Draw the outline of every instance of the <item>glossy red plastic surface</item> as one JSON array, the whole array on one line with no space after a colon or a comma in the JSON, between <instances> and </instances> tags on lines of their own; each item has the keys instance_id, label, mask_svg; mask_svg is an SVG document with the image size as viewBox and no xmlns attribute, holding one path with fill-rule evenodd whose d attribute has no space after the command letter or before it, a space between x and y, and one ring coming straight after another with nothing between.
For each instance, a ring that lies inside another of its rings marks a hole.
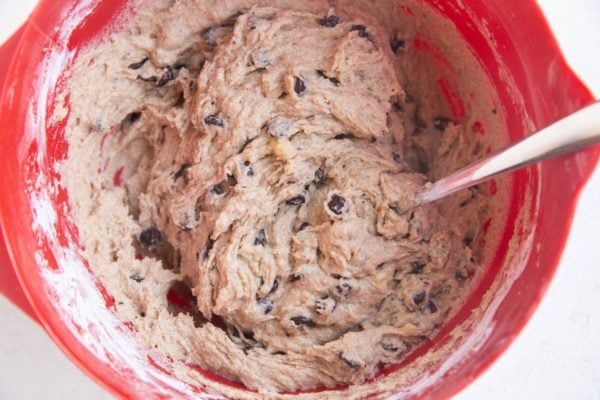
<instances>
[{"instance_id":1,"label":"glossy red plastic surface","mask_svg":"<svg viewBox=\"0 0 600 400\"><path fill-rule=\"evenodd\" d=\"M0 112L0 163L3 173L0 177L0 215L9 253L22 286L38 316L50 335L72 360L113 394L123 398L166 398L182 396L181 389L142 381L127 364L119 372L110 366L111 354L100 358L81 338L87 328L67 324L58 309L56 295L48 287L48 271L60 270L56 251L32 228L38 212L28 194L37 173L50 176L48 184L56 184L58 178L53 171L53 163L66 157L63 124L53 124L36 114L35 106L44 92L37 79L39 67L54 68L46 62L49 47L57 46L68 52L75 52L98 34L119 11L125 2L104 0L96 2L94 12L79 21L65 38L54 28L64 25L77 6L89 2L46 0L41 2L24 31L20 46L16 50L1 93ZM506 115L511 140L521 138L528 130L524 115L528 115L535 128L544 126L592 101L592 96L567 66L537 6L530 0L482 0L469 2L466 10L456 6L455 0L422 0L438 10L454 22L479 57L496 87ZM597 164L600 150L596 147L580 153L547 162L526 172L522 171L514 175L513 193L509 214L514 217L525 204L524 189L534 186L538 195L531 200L535 214L530 217L532 233L530 242L519 244L532 248L524 268L495 312L493 330L486 340L424 391L408 397L442 399L450 397L478 376L501 354L520 331L539 303L557 267L568 233L578 194ZM53 222L56 232L56 242L61 245L76 243L77 231L68 219L67 195L60 187L50 200L58 211ZM468 309L476 306L495 278L511 238L506 233L498 255L478 290L452 324L468 316ZM494 50L498 54L519 92L519 102L515 100L496 64ZM0 288L22 307L28 307L12 283ZM9 265L2 252L0 263L3 283L11 282ZM113 301L97 282L97 287L109 309ZM162 364L147 356L149 367L163 372ZM438 336L436 347L448 339L449 328ZM484 19L489 32L485 35L480 30L481 24L473 23ZM14 49L14 44L3 48L2 59ZM493 50L486 38L491 35L498 44ZM482 128L475 123L473 132L480 132ZM191 388L199 394L204 392L202 388ZM46 140L35 140L42 133ZM41 119L42 125L31 124ZM59 72L54 79L63 79ZM34 131L41 126L45 132Z\"/></svg>"}]
</instances>

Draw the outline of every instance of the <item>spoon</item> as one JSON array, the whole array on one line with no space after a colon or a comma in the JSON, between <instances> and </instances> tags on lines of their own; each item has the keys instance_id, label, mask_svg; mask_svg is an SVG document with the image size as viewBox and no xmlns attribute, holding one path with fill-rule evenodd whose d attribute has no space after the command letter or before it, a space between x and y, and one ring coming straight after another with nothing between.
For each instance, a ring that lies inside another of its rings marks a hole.
<instances>
[{"instance_id":1,"label":"spoon","mask_svg":"<svg viewBox=\"0 0 600 400\"><path fill-rule=\"evenodd\" d=\"M479 184L499 175L522 168L541 161L576 151L594 144L600 142L600 100L531 135L518 142L488 156L434 183L415 195L418 205L423 205L446 197L456 192Z\"/></svg>"}]
</instances>

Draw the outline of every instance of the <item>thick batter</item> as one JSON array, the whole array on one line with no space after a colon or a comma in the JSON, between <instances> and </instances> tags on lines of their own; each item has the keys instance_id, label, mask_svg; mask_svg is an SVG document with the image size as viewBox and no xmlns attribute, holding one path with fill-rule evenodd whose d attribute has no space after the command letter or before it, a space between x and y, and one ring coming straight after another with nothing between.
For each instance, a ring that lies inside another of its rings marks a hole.
<instances>
[{"instance_id":1,"label":"thick batter","mask_svg":"<svg viewBox=\"0 0 600 400\"><path fill-rule=\"evenodd\" d=\"M262 391L286 391L361 382L374 375L382 364L395 363L436 331L459 306L471 287L469 277L479 269L471 248L485 214L485 195L474 189L440 211L436 205L410 210L412 196L424 183L477 156L481 148L461 138L463 126L455 125L435 95L425 96L416 89L430 67L423 65L408 96L403 88L417 66L408 59L410 39L391 29L385 18L395 2L383 1L376 7L361 1L339 3L235 0L219 1L150 1L110 39L81 56L71 79L70 155L64 169L65 182L78 217L83 242L93 268L117 301L117 311L153 349Z\"/></svg>"}]
</instances>

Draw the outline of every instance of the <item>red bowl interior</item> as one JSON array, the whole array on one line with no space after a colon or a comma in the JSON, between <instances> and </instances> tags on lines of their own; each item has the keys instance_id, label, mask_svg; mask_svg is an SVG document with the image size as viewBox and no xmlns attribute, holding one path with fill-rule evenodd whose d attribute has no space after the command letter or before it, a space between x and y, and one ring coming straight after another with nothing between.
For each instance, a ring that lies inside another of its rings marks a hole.
<instances>
[{"instance_id":1,"label":"red bowl interior","mask_svg":"<svg viewBox=\"0 0 600 400\"><path fill-rule=\"evenodd\" d=\"M31 17L7 74L0 103L0 161L4 172L0 177L0 216L9 253L19 280L36 313L51 336L72 360L113 394L126 398L149 398L190 397L205 390L172 380L163 360L154 360L140 350L135 363L123 362L117 353L120 343L103 349L102 340L113 336L97 324L82 325L81 321L93 321L88 312L99 305L108 313L114 303L88 267L68 257L77 249L77 230L70 217L67 193L60 185L53 164L64 159L68 148L64 136L64 123L51 123L50 118L56 94L53 90L63 82L63 74L79 49L113 24L116 16L126 5L126 1L67 1L43 0ZM509 219L496 256L482 282L463 309L433 341L423 347L400 365L386 369L380 375L390 374L432 348L440 347L449 342L453 328L466 320L502 271L509 245L527 247L521 262L523 267L489 316L492 329L476 346L445 370L438 369L438 377L417 393L407 392L406 398L448 398L471 382L502 353L523 327L537 306L555 271L567 237L578 194L597 164L600 150L597 146L582 152L553 160L513 175ZM515 0L472 1L463 9L457 0L422 0L452 20L479 58L497 89L505 113L510 141L521 138L534 127L542 127L591 102L593 98L566 64L535 1ZM527 227L515 234L517 216L524 207L532 211L527 217ZM93 285L95 296L81 288L81 280ZM126 331L127 327L114 320L114 330ZM47 190L50 184L58 190ZM73 303L63 302L68 297Z\"/></svg>"}]
</instances>

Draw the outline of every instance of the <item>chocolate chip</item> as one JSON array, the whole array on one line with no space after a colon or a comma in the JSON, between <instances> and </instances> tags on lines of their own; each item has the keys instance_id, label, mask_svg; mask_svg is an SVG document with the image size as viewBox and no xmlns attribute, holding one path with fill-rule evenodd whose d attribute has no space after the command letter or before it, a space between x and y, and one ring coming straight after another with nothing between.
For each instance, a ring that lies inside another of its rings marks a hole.
<instances>
[{"instance_id":1,"label":"chocolate chip","mask_svg":"<svg viewBox=\"0 0 600 400\"><path fill-rule=\"evenodd\" d=\"M422 261L411 261L410 264L410 273L413 274L418 274L422 273L424 268L426 265L426 263Z\"/></svg>"},{"instance_id":2,"label":"chocolate chip","mask_svg":"<svg viewBox=\"0 0 600 400\"><path fill-rule=\"evenodd\" d=\"M449 118L443 117L436 117L434 120L434 127L438 130L442 132L446 130L448 126L451 121Z\"/></svg>"},{"instance_id":3,"label":"chocolate chip","mask_svg":"<svg viewBox=\"0 0 600 400\"><path fill-rule=\"evenodd\" d=\"M353 25L350 30L351 32L353 31L357 31L360 38L369 38L369 33L368 35L367 29L364 25L360 24L356 25Z\"/></svg>"},{"instance_id":4,"label":"chocolate chip","mask_svg":"<svg viewBox=\"0 0 600 400\"><path fill-rule=\"evenodd\" d=\"M268 299L258 299L257 302L259 306L262 310L265 315L270 313L273 310L274 306L272 301Z\"/></svg>"},{"instance_id":5,"label":"chocolate chip","mask_svg":"<svg viewBox=\"0 0 600 400\"><path fill-rule=\"evenodd\" d=\"M213 239L209 239L207 242L205 249L204 257L205 259L208 258L210 251L213 249L215 242Z\"/></svg>"},{"instance_id":6,"label":"chocolate chip","mask_svg":"<svg viewBox=\"0 0 600 400\"><path fill-rule=\"evenodd\" d=\"M401 164L402 162L402 156L399 154L394 152L393 155L393 159L396 163Z\"/></svg>"},{"instance_id":7,"label":"chocolate chip","mask_svg":"<svg viewBox=\"0 0 600 400\"><path fill-rule=\"evenodd\" d=\"M274 355L279 355L283 356L287 354L286 352L281 351L277 351L271 354Z\"/></svg>"},{"instance_id":8,"label":"chocolate chip","mask_svg":"<svg viewBox=\"0 0 600 400\"><path fill-rule=\"evenodd\" d=\"M416 305L419 305L423 303L426 298L426 293L425 291L421 291L419 292L413 296L413 300Z\"/></svg>"},{"instance_id":9,"label":"chocolate chip","mask_svg":"<svg viewBox=\"0 0 600 400\"><path fill-rule=\"evenodd\" d=\"M254 176L254 172L252 168L250 167L249 166L247 173L245 174L249 177L250 177Z\"/></svg>"},{"instance_id":10,"label":"chocolate chip","mask_svg":"<svg viewBox=\"0 0 600 400\"><path fill-rule=\"evenodd\" d=\"M398 352L399 349L398 348L395 344L387 342L383 342L382 341L381 346L386 352L394 353Z\"/></svg>"},{"instance_id":11,"label":"chocolate chip","mask_svg":"<svg viewBox=\"0 0 600 400\"><path fill-rule=\"evenodd\" d=\"M327 79L336 86L338 86L340 85L340 81L334 77L330 77L326 75L324 71L320 70L317 70L317 74L321 77L325 79Z\"/></svg>"},{"instance_id":12,"label":"chocolate chip","mask_svg":"<svg viewBox=\"0 0 600 400\"><path fill-rule=\"evenodd\" d=\"M316 326L315 322L311 319L307 317L303 316L298 316L296 317L292 317L291 320L295 325L300 326L314 327Z\"/></svg>"},{"instance_id":13,"label":"chocolate chip","mask_svg":"<svg viewBox=\"0 0 600 400\"><path fill-rule=\"evenodd\" d=\"M182 178L187 179L187 175L188 171L191 166L192 165L187 164L183 164L181 167L173 176L174 181L176 181Z\"/></svg>"},{"instance_id":14,"label":"chocolate chip","mask_svg":"<svg viewBox=\"0 0 600 400\"><path fill-rule=\"evenodd\" d=\"M331 313L336 310L335 309L337 305L337 303L335 299L329 296L325 295L320 298L316 300L315 307L315 312L320 315L327 313Z\"/></svg>"},{"instance_id":15,"label":"chocolate chip","mask_svg":"<svg viewBox=\"0 0 600 400\"><path fill-rule=\"evenodd\" d=\"M164 86L175 78L174 75L173 69L169 66L167 66L163 71L163 73L158 81L156 85L159 87L163 87Z\"/></svg>"},{"instance_id":16,"label":"chocolate chip","mask_svg":"<svg viewBox=\"0 0 600 400\"><path fill-rule=\"evenodd\" d=\"M343 209L346 204L346 200L344 198L337 194L333 194L331 197L330 201L328 203L328 208L336 215L341 215Z\"/></svg>"},{"instance_id":17,"label":"chocolate chip","mask_svg":"<svg viewBox=\"0 0 600 400\"><path fill-rule=\"evenodd\" d=\"M265 247L267 243L267 241L266 234L264 229L260 229L262 230L259 230L255 239L254 244L256 246L260 246L258 245Z\"/></svg>"},{"instance_id":18,"label":"chocolate chip","mask_svg":"<svg viewBox=\"0 0 600 400\"><path fill-rule=\"evenodd\" d=\"M344 134L339 134L334 137L335 140L355 139L355 136L352 134L348 133L342 133Z\"/></svg>"},{"instance_id":19,"label":"chocolate chip","mask_svg":"<svg viewBox=\"0 0 600 400\"><path fill-rule=\"evenodd\" d=\"M254 332L250 331L245 331L241 334L247 339L252 340L254 339Z\"/></svg>"},{"instance_id":20,"label":"chocolate chip","mask_svg":"<svg viewBox=\"0 0 600 400\"><path fill-rule=\"evenodd\" d=\"M301 195L296 196L286 201L286 204L294 206L298 206L304 204L306 201L305 197Z\"/></svg>"},{"instance_id":21,"label":"chocolate chip","mask_svg":"<svg viewBox=\"0 0 600 400\"><path fill-rule=\"evenodd\" d=\"M126 118L126 120L129 124L133 124L138 121L141 117L142 113L140 112L133 112L129 114L128 114Z\"/></svg>"},{"instance_id":22,"label":"chocolate chip","mask_svg":"<svg viewBox=\"0 0 600 400\"><path fill-rule=\"evenodd\" d=\"M231 326L229 330L230 337L231 336L232 336L236 338L239 338L240 336L239 330L234 326Z\"/></svg>"},{"instance_id":23,"label":"chocolate chip","mask_svg":"<svg viewBox=\"0 0 600 400\"><path fill-rule=\"evenodd\" d=\"M160 231L155 227L150 227L142 232L140 235L140 242L147 247L151 247L160 244L162 240L162 236Z\"/></svg>"},{"instance_id":24,"label":"chocolate chip","mask_svg":"<svg viewBox=\"0 0 600 400\"><path fill-rule=\"evenodd\" d=\"M143 282L144 280L144 278L140 276L140 275L136 273L136 274L131 275L130 278L131 279L136 282L139 283Z\"/></svg>"},{"instance_id":25,"label":"chocolate chip","mask_svg":"<svg viewBox=\"0 0 600 400\"><path fill-rule=\"evenodd\" d=\"M211 189L211 193L218 196L224 194L226 190L225 187L226 186L224 182L223 182L216 185Z\"/></svg>"},{"instance_id":26,"label":"chocolate chip","mask_svg":"<svg viewBox=\"0 0 600 400\"><path fill-rule=\"evenodd\" d=\"M142 68L149 59L147 57L138 62L133 63L128 66L129 69L136 70Z\"/></svg>"},{"instance_id":27,"label":"chocolate chip","mask_svg":"<svg viewBox=\"0 0 600 400\"><path fill-rule=\"evenodd\" d=\"M302 275L292 274L294 275L290 275L288 279L290 283L291 282L295 282L300 280L304 277Z\"/></svg>"},{"instance_id":28,"label":"chocolate chip","mask_svg":"<svg viewBox=\"0 0 600 400\"><path fill-rule=\"evenodd\" d=\"M218 126L219 127L224 127L224 120L218 115L216 113L205 118L204 121L206 125Z\"/></svg>"},{"instance_id":29,"label":"chocolate chip","mask_svg":"<svg viewBox=\"0 0 600 400\"><path fill-rule=\"evenodd\" d=\"M339 297L348 297L352 291L352 287L347 283L342 283L342 284L335 286L334 290L335 294Z\"/></svg>"},{"instance_id":30,"label":"chocolate chip","mask_svg":"<svg viewBox=\"0 0 600 400\"><path fill-rule=\"evenodd\" d=\"M333 273L335 274L330 274L331 277L338 280L342 279L342 276L339 274L337 274Z\"/></svg>"},{"instance_id":31,"label":"chocolate chip","mask_svg":"<svg viewBox=\"0 0 600 400\"><path fill-rule=\"evenodd\" d=\"M404 39L399 38L395 36L391 39L390 44L391 49L394 53L395 54L399 54L403 52L405 50L406 46L406 40Z\"/></svg>"},{"instance_id":32,"label":"chocolate chip","mask_svg":"<svg viewBox=\"0 0 600 400\"><path fill-rule=\"evenodd\" d=\"M301 96L305 93L306 89L306 85L304 80L300 77L295 77L294 88L295 93L299 96Z\"/></svg>"},{"instance_id":33,"label":"chocolate chip","mask_svg":"<svg viewBox=\"0 0 600 400\"><path fill-rule=\"evenodd\" d=\"M279 284L278 279L274 280L273 284L267 296L269 296L273 294L278 290Z\"/></svg>"},{"instance_id":34,"label":"chocolate chip","mask_svg":"<svg viewBox=\"0 0 600 400\"><path fill-rule=\"evenodd\" d=\"M433 301L429 301L427 306L430 312L432 313L436 313L438 309L437 308L437 307Z\"/></svg>"},{"instance_id":35,"label":"chocolate chip","mask_svg":"<svg viewBox=\"0 0 600 400\"><path fill-rule=\"evenodd\" d=\"M325 174L322 168L319 168L315 173L315 179L314 181L316 186L319 187L324 183L325 179Z\"/></svg>"},{"instance_id":36,"label":"chocolate chip","mask_svg":"<svg viewBox=\"0 0 600 400\"><path fill-rule=\"evenodd\" d=\"M340 353L339 354L339 358L349 367L354 369L359 368L360 368L362 364L358 361L350 359L346 354L342 352Z\"/></svg>"},{"instance_id":37,"label":"chocolate chip","mask_svg":"<svg viewBox=\"0 0 600 400\"><path fill-rule=\"evenodd\" d=\"M331 14L320 20L320 24L326 27L332 28L333 27L337 26L341 21L341 17L335 14Z\"/></svg>"},{"instance_id":38,"label":"chocolate chip","mask_svg":"<svg viewBox=\"0 0 600 400\"><path fill-rule=\"evenodd\" d=\"M467 235L467 236L464 237L463 242L465 246L471 246L472 242L473 242L473 238Z\"/></svg>"}]
</instances>

